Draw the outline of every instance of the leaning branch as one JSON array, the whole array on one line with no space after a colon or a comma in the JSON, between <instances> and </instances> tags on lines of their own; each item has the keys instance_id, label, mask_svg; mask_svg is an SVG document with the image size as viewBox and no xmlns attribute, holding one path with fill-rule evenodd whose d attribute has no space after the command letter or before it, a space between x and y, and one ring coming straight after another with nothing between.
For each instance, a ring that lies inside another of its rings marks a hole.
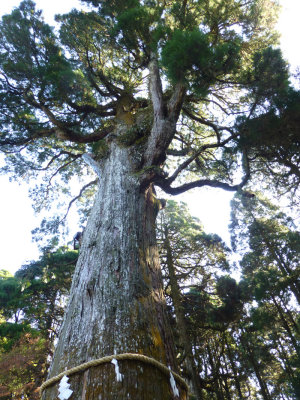
<instances>
[{"instance_id":1,"label":"leaning branch","mask_svg":"<svg viewBox=\"0 0 300 400\"><path fill-rule=\"evenodd\" d=\"M93 132L87 135L83 135L70 129L68 124L56 118L56 117L49 108L44 105L39 106L41 109L49 119L50 122L57 128L55 131L58 137L58 138L71 141L71 142L82 143L90 143L102 139L112 132L113 127L109 127L100 129Z\"/></svg>"},{"instance_id":2,"label":"leaning branch","mask_svg":"<svg viewBox=\"0 0 300 400\"><path fill-rule=\"evenodd\" d=\"M64 216L59 222L59 224L63 222L67 217L71 207L75 201L76 201L81 197L84 192L88 187L92 186L97 183L98 179L96 179L92 181L83 186L80 191L79 194L70 201L66 212Z\"/></svg>"},{"instance_id":3,"label":"leaning branch","mask_svg":"<svg viewBox=\"0 0 300 400\"><path fill-rule=\"evenodd\" d=\"M118 87L116 86L108 79L100 68L96 71L94 71L89 55L88 49L86 47L85 53L87 64L87 76L92 86L101 96L106 97L110 97L112 96L117 97L121 94L122 90ZM108 92L106 92L99 86L94 78L94 77L98 77ZM99 64L101 64L101 60L99 58Z\"/></svg>"},{"instance_id":4,"label":"leaning branch","mask_svg":"<svg viewBox=\"0 0 300 400\"><path fill-rule=\"evenodd\" d=\"M73 155L72 159L66 162L57 169L56 170L51 176L48 182L47 189L47 194L48 194L50 186L52 185L52 181L62 170L66 168L71 164L77 160L75 159L82 157L81 154L79 154L74 156Z\"/></svg>"},{"instance_id":5,"label":"leaning branch","mask_svg":"<svg viewBox=\"0 0 300 400\"><path fill-rule=\"evenodd\" d=\"M115 110L116 104L115 102L111 102L104 106L100 105L94 106L87 104L80 105L76 103L71 101L67 101L67 104L71 107L76 111L82 113L87 113L87 114L91 113L104 117L111 116L115 116Z\"/></svg>"},{"instance_id":6,"label":"leaning branch","mask_svg":"<svg viewBox=\"0 0 300 400\"><path fill-rule=\"evenodd\" d=\"M82 156L77 154L73 154L70 152L68 152L64 150L60 152L52 157L45 167L40 168L38 167L30 166L31 169L38 171L44 171L48 170L50 166L54 163L54 161L58 159L63 155L67 155L72 158L76 159Z\"/></svg>"},{"instance_id":7,"label":"leaning branch","mask_svg":"<svg viewBox=\"0 0 300 400\"><path fill-rule=\"evenodd\" d=\"M47 116L50 123L55 127L51 128L51 133L55 133L59 139L68 140L72 142L79 143L90 143L101 140L113 131L113 126L106 128L102 127L89 134L84 135L71 129L74 125L74 124L59 120L54 113L42 102L39 103L30 92L28 88L24 94L24 98L26 102L35 108L41 111ZM99 106L98 109L104 112L103 106ZM79 111L91 112L91 109L87 110L82 109ZM68 105L75 107L75 102ZM110 110L112 111L111 115L114 115L114 111ZM48 136L44 135L38 134L38 136Z\"/></svg>"},{"instance_id":8,"label":"leaning branch","mask_svg":"<svg viewBox=\"0 0 300 400\"><path fill-rule=\"evenodd\" d=\"M202 179L187 183L177 187L171 187L167 179L158 179L154 184L158 186L165 192L172 195L176 195L181 194L189 190L206 186L207 187L220 188L224 190L233 192L238 190L242 188L248 181L250 177L250 174L246 174L240 183L236 185L231 185L227 183L216 180Z\"/></svg>"}]
</instances>

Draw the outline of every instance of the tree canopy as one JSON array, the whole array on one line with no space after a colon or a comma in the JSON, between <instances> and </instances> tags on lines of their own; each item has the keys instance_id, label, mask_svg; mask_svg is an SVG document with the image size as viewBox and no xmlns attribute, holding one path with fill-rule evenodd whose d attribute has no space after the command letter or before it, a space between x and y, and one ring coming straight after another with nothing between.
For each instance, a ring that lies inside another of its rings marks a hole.
<instances>
[{"instance_id":1,"label":"tree canopy","mask_svg":"<svg viewBox=\"0 0 300 400\"><path fill-rule=\"evenodd\" d=\"M168 193L177 194L194 187L211 186L233 191L244 186L249 179L264 174L265 180L272 173L276 178L277 189L288 186L294 189L298 181L298 93L290 87L287 66L276 46L278 36L273 28L278 12L277 1L270 0L189 2L134 1L126 2L86 1L88 8L85 12L74 10L57 18L60 28L59 33L43 21L41 11L36 11L33 1L25 1L9 15L3 17L1 25L1 131L0 148L6 155L7 164L4 171L29 180L38 173L44 173L42 184L32 192L38 208L45 203L45 195L52 199L57 190L70 194L68 182L72 175L82 175L82 154L91 153L96 160L105 156L109 150L107 144L119 120L131 127L118 140L122 145L143 148L145 152L138 173L144 176L146 182L151 181ZM153 112L167 118L168 126L161 138L152 139L153 123ZM236 176L236 169L241 169L242 179ZM86 182L80 197L90 185Z\"/></svg>"}]
</instances>

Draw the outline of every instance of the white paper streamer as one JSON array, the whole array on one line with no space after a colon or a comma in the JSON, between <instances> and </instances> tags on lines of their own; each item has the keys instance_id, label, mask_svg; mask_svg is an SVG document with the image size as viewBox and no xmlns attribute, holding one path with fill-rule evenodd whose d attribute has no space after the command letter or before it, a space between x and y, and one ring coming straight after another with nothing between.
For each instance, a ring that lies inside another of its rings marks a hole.
<instances>
[{"instance_id":1,"label":"white paper streamer","mask_svg":"<svg viewBox=\"0 0 300 400\"><path fill-rule=\"evenodd\" d=\"M170 383L173 393L175 397L179 397L179 393L178 389L176 385L176 382L172 373L171 370L170 371ZM168 368L170 369L170 367Z\"/></svg>"},{"instance_id":2,"label":"white paper streamer","mask_svg":"<svg viewBox=\"0 0 300 400\"><path fill-rule=\"evenodd\" d=\"M122 380L124 376L124 375L120 373L119 368L118 361L116 359L112 359L111 363L114 364L115 368L116 378L118 382L122 381Z\"/></svg>"},{"instance_id":3,"label":"white paper streamer","mask_svg":"<svg viewBox=\"0 0 300 400\"><path fill-rule=\"evenodd\" d=\"M69 379L65 374L61 380L58 388L59 394L58 396L60 400L68 400L71 395L72 395L73 391L68 388L70 388L70 384L68 383L68 379Z\"/></svg>"}]
</instances>

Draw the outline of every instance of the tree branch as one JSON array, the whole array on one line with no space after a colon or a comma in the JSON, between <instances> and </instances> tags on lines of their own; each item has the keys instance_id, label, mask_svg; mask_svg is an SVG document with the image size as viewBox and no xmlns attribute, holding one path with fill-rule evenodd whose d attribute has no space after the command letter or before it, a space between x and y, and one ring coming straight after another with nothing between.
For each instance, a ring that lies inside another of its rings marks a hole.
<instances>
[{"instance_id":1,"label":"tree branch","mask_svg":"<svg viewBox=\"0 0 300 400\"><path fill-rule=\"evenodd\" d=\"M149 65L149 87L154 116L152 129L148 141L147 147L144 156L144 167L157 166L161 164L166 159L166 151L176 132L176 125L181 109L185 92L184 86L180 83L177 84L167 106L164 101L163 96L162 86L156 54L152 53Z\"/></svg>"},{"instance_id":2,"label":"tree branch","mask_svg":"<svg viewBox=\"0 0 300 400\"><path fill-rule=\"evenodd\" d=\"M233 139L236 135L228 137L226 140L222 141L224 142L210 144L204 145L200 147L198 151L197 151L177 168L173 174L168 179L169 184L170 184L177 178L180 173L190 165L193 161L197 159L202 152L208 149L217 148L225 146L229 141Z\"/></svg>"},{"instance_id":3,"label":"tree branch","mask_svg":"<svg viewBox=\"0 0 300 400\"><path fill-rule=\"evenodd\" d=\"M95 107L89 104L79 105L71 101L67 101L67 104L75 110L82 113L93 113L97 115L105 117L108 116L114 116L116 112L115 113L116 102L111 102L103 106L104 105L99 105Z\"/></svg>"},{"instance_id":4,"label":"tree branch","mask_svg":"<svg viewBox=\"0 0 300 400\"><path fill-rule=\"evenodd\" d=\"M64 216L59 222L59 224L63 222L67 217L71 207L73 203L79 199L82 195L85 190L89 187L97 183L98 179L96 179L92 181L83 186L78 195L70 201L66 212Z\"/></svg>"},{"instance_id":5,"label":"tree branch","mask_svg":"<svg viewBox=\"0 0 300 400\"><path fill-rule=\"evenodd\" d=\"M73 158L62 165L53 173L49 180L47 187L47 194L48 192L48 188L52 185L51 182L54 177L63 169L67 167L75 161L76 159L81 157L81 154L78 155L73 157Z\"/></svg>"},{"instance_id":6,"label":"tree branch","mask_svg":"<svg viewBox=\"0 0 300 400\"><path fill-rule=\"evenodd\" d=\"M164 114L164 103L163 98L162 85L160 77L158 64L157 60L156 55L152 53L151 56L151 60L149 63L149 88L153 109L154 114L154 118L163 118Z\"/></svg>"},{"instance_id":7,"label":"tree branch","mask_svg":"<svg viewBox=\"0 0 300 400\"><path fill-rule=\"evenodd\" d=\"M100 179L101 175L101 171L99 163L96 161L94 159L92 155L88 153L84 153L82 157L85 162L90 166Z\"/></svg>"},{"instance_id":8,"label":"tree branch","mask_svg":"<svg viewBox=\"0 0 300 400\"><path fill-rule=\"evenodd\" d=\"M202 179L187 183L177 187L173 188L170 185L167 179L158 178L154 183L167 193L173 195L177 195L185 192L191 189L196 188L207 186L209 187L220 188L227 191L236 191L242 188L246 184L249 179L250 175L246 174L240 183L236 185L231 185L225 182L221 182L217 180Z\"/></svg>"},{"instance_id":9,"label":"tree branch","mask_svg":"<svg viewBox=\"0 0 300 400\"><path fill-rule=\"evenodd\" d=\"M184 106L183 110L186 115L195 121L210 127L211 127L215 132L219 143L220 141L220 131L221 131L225 130L229 132L233 135L233 131L230 127L226 127L222 126L220 127L215 124L212 122L200 117L195 115L185 107Z\"/></svg>"},{"instance_id":10,"label":"tree branch","mask_svg":"<svg viewBox=\"0 0 300 400\"><path fill-rule=\"evenodd\" d=\"M189 147L179 150L175 149L168 149L166 153L167 155L174 156L186 156L191 150L191 148Z\"/></svg>"},{"instance_id":11,"label":"tree branch","mask_svg":"<svg viewBox=\"0 0 300 400\"><path fill-rule=\"evenodd\" d=\"M46 137L51 135L55 133L55 128L43 129L38 131L34 131L30 132L30 129L27 128L31 136L13 139L11 138L1 138L2 134L0 132L0 146L10 145L13 146L21 146L26 145L35 140L42 137Z\"/></svg>"},{"instance_id":12,"label":"tree branch","mask_svg":"<svg viewBox=\"0 0 300 400\"><path fill-rule=\"evenodd\" d=\"M178 82L175 87L173 94L170 99L167 105L169 119L173 121L173 120L177 122L179 115L181 111L186 91L185 86L180 82Z\"/></svg>"},{"instance_id":13,"label":"tree branch","mask_svg":"<svg viewBox=\"0 0 300 400\"><path fill-rule=\"evenodd\" d=\"M100 129L93 132L87 135L83 135L79 133L74 131L69 128L70 124L67 124L57 119L50 109L44 105L41 105L41 109L46 115L49 119L52 124L56 126L55 132L58 138L61 139L68 140L72 142L79 143L90 143L101 140L113 131L113 126L109 127Z\"/></svg>"},{"instance_id":14,"label":"tree branch","mask_svg":"<svg viewBox=\"0 0 300 400\"><path fill-rule=\"evenodd\" d=\"M62 155L68 155L68 156L73 158L74 160L81 157L81 154L73 154L64 150L60 152L52 157L45 167L41 168L31 166L30 168L37 171L45 171L49 168L52 163Z\"/></svg>"}]
</instances>

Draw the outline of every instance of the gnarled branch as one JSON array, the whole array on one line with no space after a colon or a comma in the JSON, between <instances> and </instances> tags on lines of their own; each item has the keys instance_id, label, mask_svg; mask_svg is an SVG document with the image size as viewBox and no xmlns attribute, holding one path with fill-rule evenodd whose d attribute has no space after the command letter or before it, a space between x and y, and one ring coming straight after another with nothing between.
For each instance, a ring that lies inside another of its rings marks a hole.
<instances>
[{"instance_id":1,"label":"gnarled branch","mask_svg":"<svg viewBox=\"0 0 300 400\"><path fill-rule=\"evenodd\" d=\"M220 188L227 191L236 191L242 188L248 181L250 177L250 173L244 176L240 183L235 185L231 185L225 182L217 181L219 180L201 179L187 183L177 187L171 187L168 179L164 179L160 178L155 181L155 185L158 186L167 193L173 195L177 195L185 192L191 189L196 188L207 186L208 187Z\"/></svg>"}]
</instances>

